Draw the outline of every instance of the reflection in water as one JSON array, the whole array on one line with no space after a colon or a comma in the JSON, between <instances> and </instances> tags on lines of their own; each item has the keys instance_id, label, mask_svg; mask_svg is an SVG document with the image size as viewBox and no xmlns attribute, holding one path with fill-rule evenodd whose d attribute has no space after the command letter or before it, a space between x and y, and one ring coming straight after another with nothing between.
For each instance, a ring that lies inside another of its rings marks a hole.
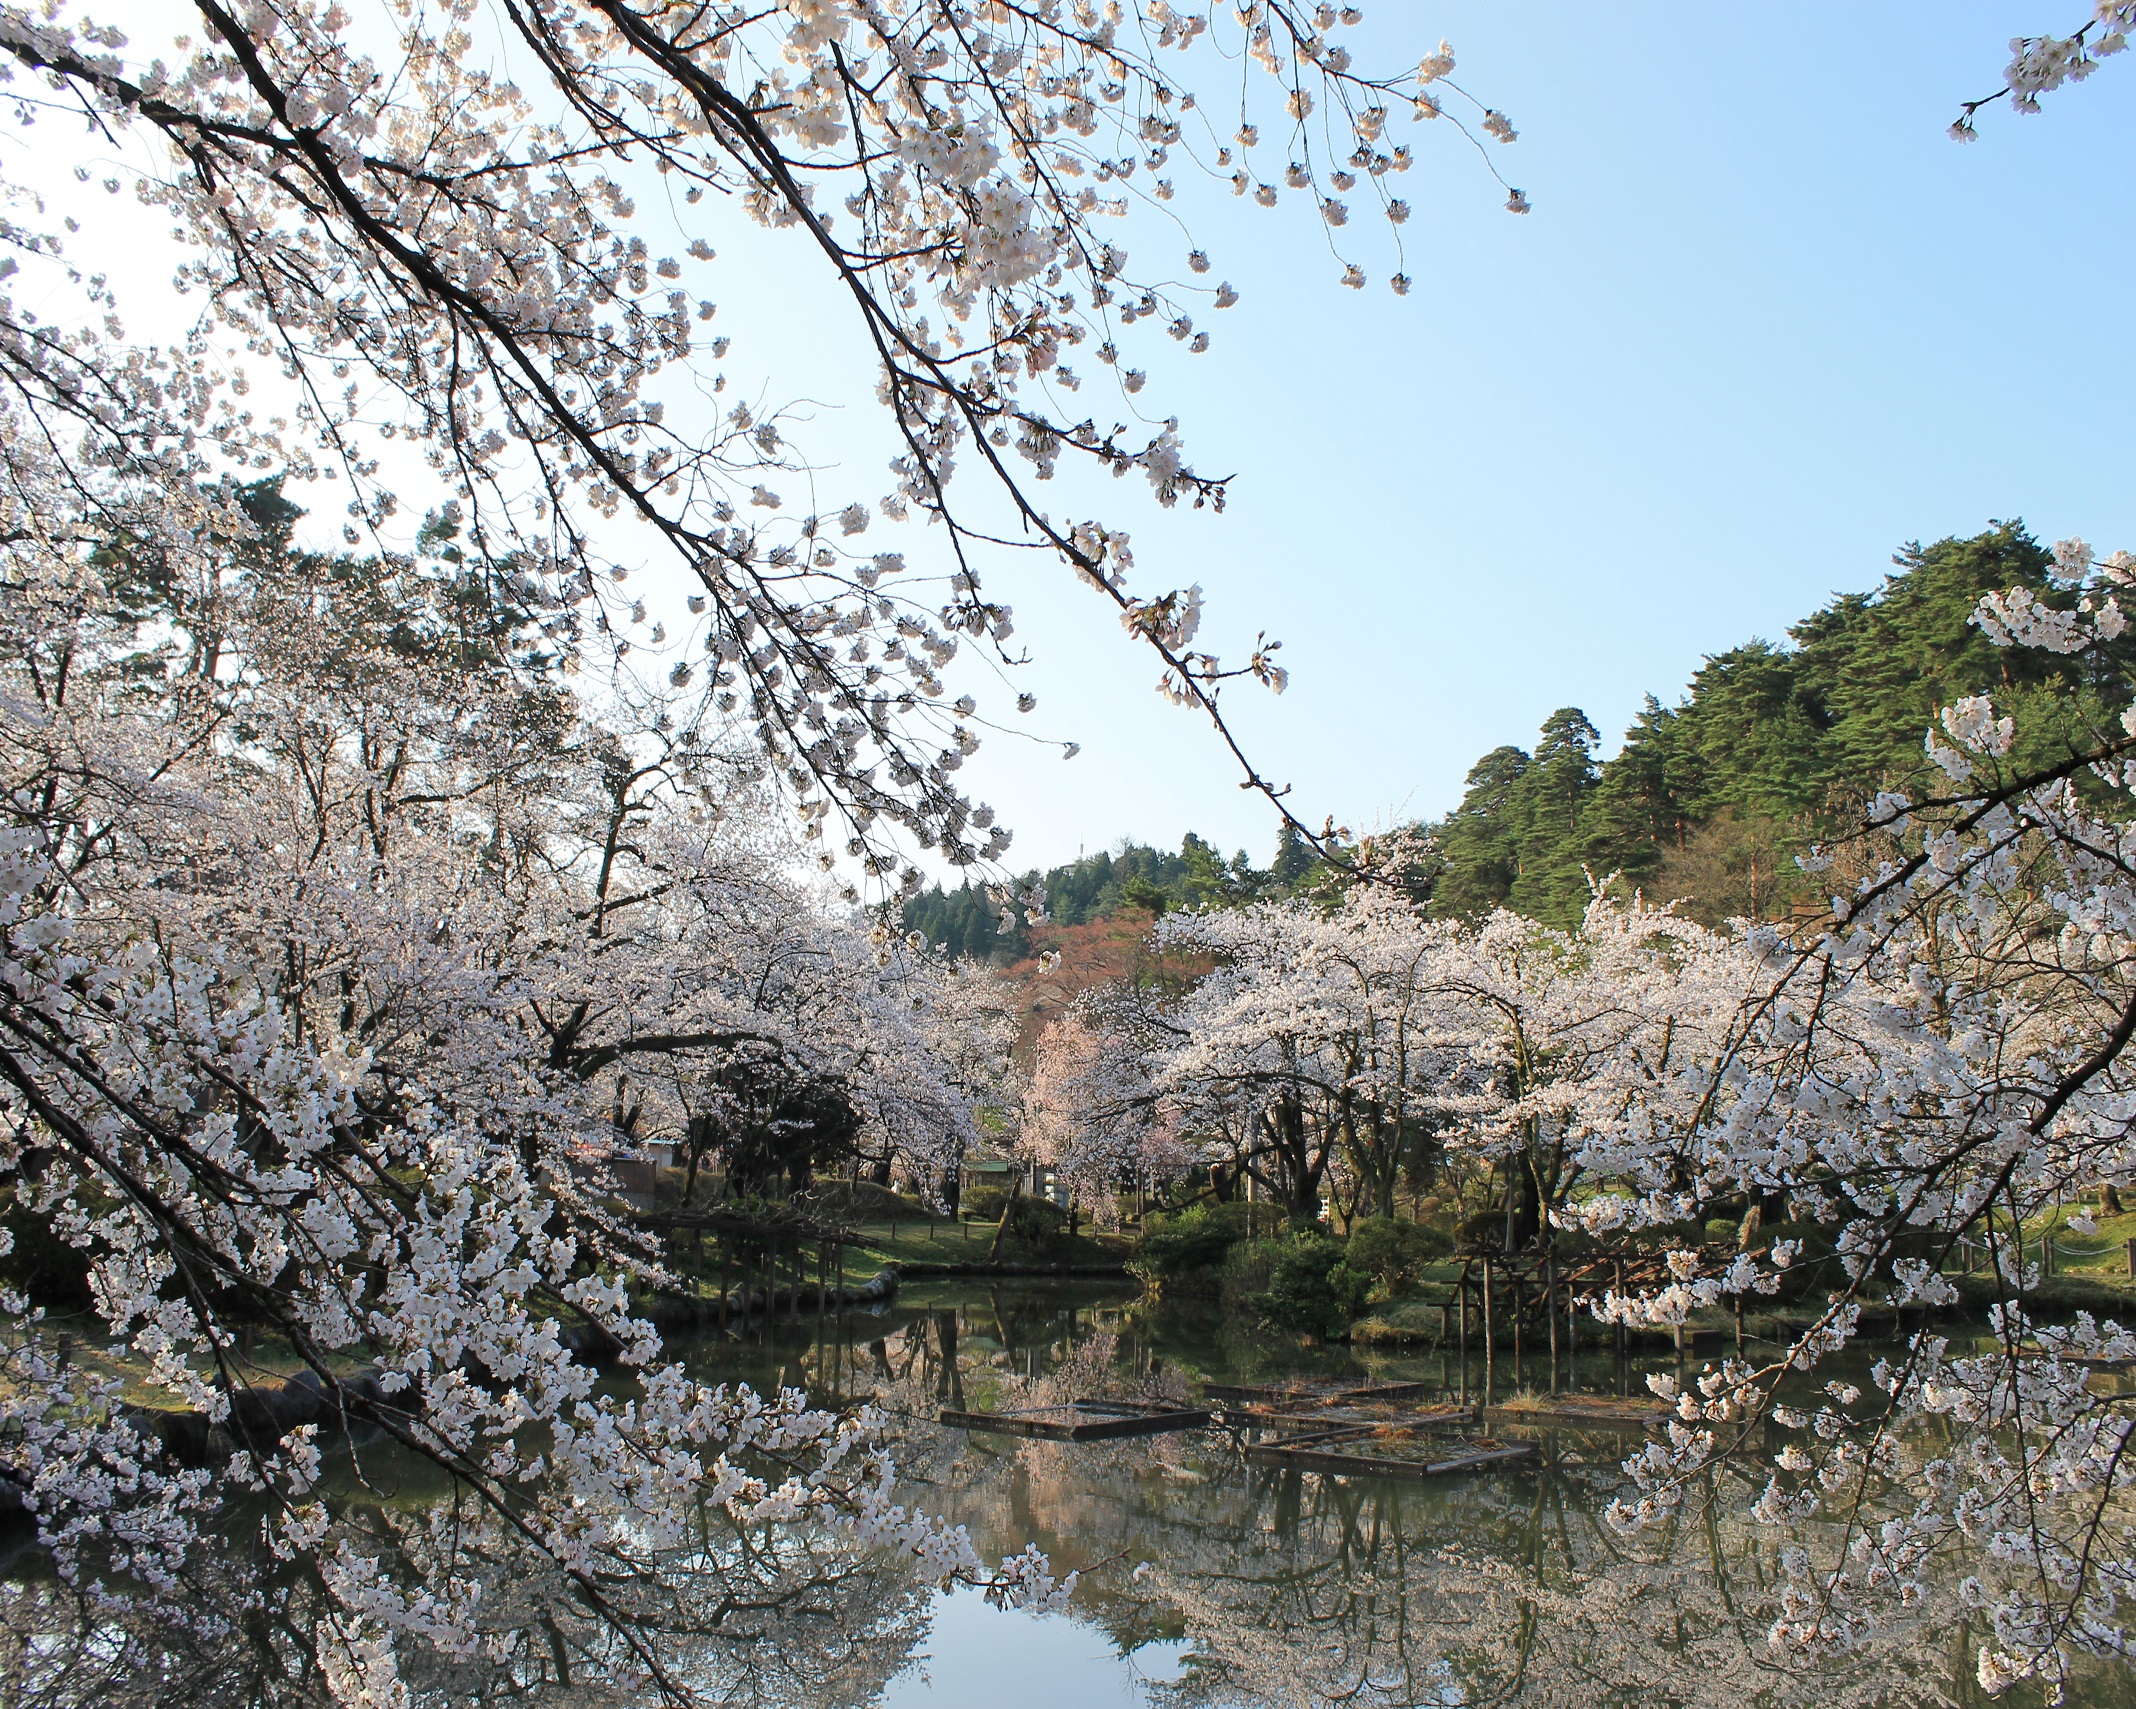
<instances>
[{"instance_id":1,"label":"reflection in water","mask_svg":"<svg viewBox=\"0 0 2136 1709\"><path fill-rule=\"evenodd\" d=\"M1123 1656L1105 1631L1084 1619L995 1609L970 1592L944 1594L933 1604L930 1629L905 1672L890 1683L881 1709L1147 1709L1152 1684L1168 1681L1182 1673L1184 1641L1154 1639Z\"/></svg>"},{"instance_id":2,"label":"reflection in water","mask_svg":"<svg viewBox=\"0 0 2136 1709\"><path fill-rule=\"evenodd\" d=\"M870 1400L896 1419L909 1500L967 1525L986 1556L1036 1544L1087 1576L1071 1617L1001 1614L970 1595L940 1598L883 1563L796 1533L702 1538L694 1597L663 1610L674 1680L708 1699L778 1709L1049 1709L1187 1709L1516 1704L1908 1708L1981 1702L1953 1568L1909 1613L1873 1625L1855 1650L1811 1671L1782 1666L1763 1638L1777 1607L1789 1534L1747 1520L1745 1492L1764 1481L1751 1466L1662 1536L1629 1547L1602 1522L1629 1440L1609 1433L1540 1430L1541 1462L1525 1470L1422 1483L1345 1480L1251 1463L1221 1430L1077 1445L970 1434L932 1423L941 1406L980 1410L1094 1394L1188 1396L1198 1380L1359 1368L1340 1352L1310 1353L1170 1307L1145 1308L1115 1292L1016 1286L908 1298L875 1317L781 1324L693 1350L699 1376L805 1383L823 1402ZM0 1701L58 1708L183 1701L202 1709L333 1701L303 1633L321 1605L316 1589L242 1549L243 1516L233 1516L228 1555L198 1567L184 1609L102 1604L37 1576L20 1555L5 1597ZM495 1655L436 1660L400 1680L411 1703L652 1704L660 1694L606 1654L558 1585L490 1585L494 1617L518 1640ZM393 1487L367 1462L375 1505L450 1520L440 1492ZM1463 1388L1463 1374L1435 1357L1381 1362L1376 1372ZM1639 1376L1607 1359L1576 1372L1580 1387L1637 1390ZM2071 1700L2104 1706L2126 1679L2102 1674ZM1492 1372L1501 1389L1529 1373Z\"/></svg>"},{"instance_id":3,"label":"reflection in water","mask_svg":"<svg viewBox=\"0 0 2136 1709\"><path fill-rule=\"evenodd\" d=\"M237 1528L220 1557L194 1564L169 1596L141 1600L74 1590L13 1560L16 1576L0 1580L0 1703L11 1709L283 1709L299 1705L364 1704L384 1709L515 1703L593 1708L660 1703L684 1693L701 1701L830 1708L874 1702L928 1632L931 1597L905 1570L807 1534L708 1537L684 1582L690 1594L660 1609L637 1607L641 1625L664 1634L657 1654L667 1693L641 1660L618 1646L611 1627L584 1614L569 1584L524 1575L484 1586L485 1629L495 1636L491 1650L458 1657L404 1645L396 1658L367 1643L362 1624L334 1615L318 1582L242 1545L245 1532ZM327 1642L329 1618L339 1619L340 1643ZM450 1511L440 1505L430 1516L449 1528Z\"/></svg>"}]
</instances>

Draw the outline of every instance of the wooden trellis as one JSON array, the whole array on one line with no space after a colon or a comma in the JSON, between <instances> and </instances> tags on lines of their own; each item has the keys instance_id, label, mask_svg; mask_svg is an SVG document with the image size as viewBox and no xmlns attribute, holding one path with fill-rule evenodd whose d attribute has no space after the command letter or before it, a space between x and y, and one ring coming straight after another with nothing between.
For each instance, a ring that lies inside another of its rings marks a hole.
<instances>
[{"instance_id":1,"label":"wooden trellis","mask_svg":"<svg viewBox=\"0 0 2136 1709\"><path fill-rule=\"evenodd\" d=\"M798 1212L753 1213L715 1206L704 1210L631 1213L630 1224L648 1234L688 1234L698 1243L707 1233L718 1239L720 1258L720 1280L714 1311L720 1329L763 1310L774 1315L783 1303L791 1320L798 1321L804 1298L818 1310L845 1303L845 1250L863 1239L857 1232ZM813 1252L814 1280L808 1276L810 1248ZM740 1269L739 1297L734 1286Z\"/></svg>"},{"instance_id":2,"label":"wooden trellis","mask_svg":"<svg viewBox=\"0 0 2136 1709\"><path fill-rule=\"evenodd\" d=\"M1463 1265L1451 1298L1442 1305L1441 1344L1455 1341L1465 1362L1469 1352L1471 1299L1475 1302L1487 1365L1496 1361L1500 1322L1511 1329L1515 1361L1524 1357L1524 1330L1539 1308L1552 1367L1579 1352L1579 1301L1610 1291L1622 1297L1632 1291L1666 1285L1672 1276L1666 1253L1627 1246L1588 1248L1573 1253L1546 1246L1514 1253L1475 1248L1458 1254ZM1628 1333L1621 1323L1614 1326L1614 1347L1621 1356L1628 1351ZM1701 1259L1729 1256L1733 1249L1699 1248ZM1741 1300L1736 1305L1736 1338L1739 1349L1744 1336ZM1688 1344L1685 1330L1676 1331L1678 1348Z\"/></svg>"}]
</instances>

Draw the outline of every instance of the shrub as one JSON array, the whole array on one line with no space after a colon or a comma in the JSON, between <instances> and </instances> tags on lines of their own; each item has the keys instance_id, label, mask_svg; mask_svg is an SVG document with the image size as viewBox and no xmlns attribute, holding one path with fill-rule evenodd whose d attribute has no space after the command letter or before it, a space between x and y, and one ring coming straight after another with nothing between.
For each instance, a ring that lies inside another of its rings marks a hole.
<instances>
[{"instance_id":1,"label":"shrub","mask_svg":"<svg viewBox=\"0 0 2136 1709\"><path fill-rule=\"evenodd\" d=\"M1365 1310L1372 1279L1346 1262L1343 1244L1319 1232L1305 1232L1277 1245L1267 1288L1258 1301L1263 1315L1276 1326L1316 1336L1338 1336Z\"/></svg>"},{"instance_id":2,"label":"shrub","mask_svg":"<svg viewBox=\"0 0 2136 1709\"><path fill-rule=\"evenodd\" d=\"M1036 1255L1049 1253L1066 1244L1070 1237L1072 1225L1069 1212L1045 1199L1031 1196L1018 1196L1008 1210L1007 1243L1029 1254Z\"/></svg>"},{"instance_id":3,"label":"shrub","mask_svg":"<svg viewBox=\"0 0 2136 1709\"><path fill-rule=\"evenodd\" d=\"M1194 1205L1176 1215L1146 1219L1130 1269L1144 1280L1160 1284L1218 1271L1245 1234L1239 1206Z\"/></svg>"},{"instance_id":4,"label":"shrub","mask_svg":"<svg viewBox=\"0 0 2136 1709\"><path fill-rule=\"evenodd\" d=\"M1456 1229L1458 1244L1471 1247L1498 1248L1505 1238L1506 1216L1503 1208L1481 1210L1461 1220Z\"/></svg>"},{"instance_id":5,"label":"shrub","mask_svg":"<svg viewBox=\"0 0 2136 1709\"><path fill-rule=\"evenodd\" d=\"M973 1220L998 1223L1008 1202L1008 1195L1005 1189L988 1186L973 1187L963 1195L960 1202L961 1214Z\"/></svg>"},{"instance_id":6,"label":"shrub","mask_svg":"<svg viewBox=\"0 0 2136 1709\"><path fill-rule=\"evenodd\" d=\"M1376 1280L1392 1292L1414 1282L1424 1266L1452 1252L1454 1242L1444 1231L1388 1217L1369 1217L1358 1220L1350 1229L1345 1262L1353 1269Z\"/></svg>"},{"instance_id":7,"label":"shrub","mask_svg":"<svg viewBox=\"0 0 2136 1709\"><path fill-rule=\"evenodd\" d=\"M1221 1288L1226 1298L1234 1302L1255 1303L1268 1288L1275 1262L1285 1244L1281 1238L1255 1238L1241 1241L1232 1248L1222 1267Z\"/></svg>"}]
</instances>

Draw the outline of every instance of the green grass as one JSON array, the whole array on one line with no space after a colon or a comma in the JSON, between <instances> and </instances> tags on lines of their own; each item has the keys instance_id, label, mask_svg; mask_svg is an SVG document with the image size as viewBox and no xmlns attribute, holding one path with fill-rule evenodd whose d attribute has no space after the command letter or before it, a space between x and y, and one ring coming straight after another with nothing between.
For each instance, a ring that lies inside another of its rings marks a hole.
<instances>
[{"instance_id":1,"label":"green grass","mask_svg":"<svg viewBox=\"0 0 2136 1709\"><path fill-rule=\"evenodd\" d=\"M932 1217L916 1210L909 1218L852 1220L846 1225L862 1236L862 1244L847 1253L848 1281L886 1263L974 1263L988 1260L996 1224ZM1010 1242L1001 1256L1009 1262L1068 1264L1108 1264L1124 1262L1133 1250L1133 1239L1117 1234L1092 1235L1085 1231L1036 1259Z\"/></svg>"},{"instance_id":2,"label":"green grass","mask_svg":"<svg viewBox=\"0 0 2136 1709\"><path fill-rule=\"evenodd\" d=\"M2136 1237L2136 1211L2098 1219L2096 1234L2085 1236L2067 1229L2066 1221L2079 1207L2066 1204L2032 1219L2026 1224L2029 1257L2037 1261L2037 1239L2050 1227L2054 1228L2054 1271L2125 1288L2136 1287L2128 1272L2128 1242Z\"/></svg>"}]
</instances>

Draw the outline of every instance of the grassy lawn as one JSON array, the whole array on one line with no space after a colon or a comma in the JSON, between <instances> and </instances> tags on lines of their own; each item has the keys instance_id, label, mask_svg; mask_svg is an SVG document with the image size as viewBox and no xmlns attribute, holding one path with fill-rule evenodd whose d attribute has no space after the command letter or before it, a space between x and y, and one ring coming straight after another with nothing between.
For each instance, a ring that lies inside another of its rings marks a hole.
<instances>
[{"instance_id":1,"label":"grassy lawn","mask_svg":"<svg viewBox=\"0 0 2136 1709\"><path fill-rule=\"evenodd\" d=\"M996 1224L932 1217L916 1209L910 1216L900 1215L894 1222L886 1218L846 1219L846 1225L862 1236L862 1246L848 1253L847 1272L849 1281L886 1263L964 1263L988 1261ZM1001 1256L1008 1262L1060 1264L1118 1264L1132 1252L1132 1239L1117 1235L1084 1233L1065 1241L1038 1259L1011 1243Z\"/></svg>"},{"instance_id":2,"label":"grassy lawn","mask_svg":"<svg viewBox=\"0 0 2136 1709\"><path fill-rule=\"evenodd\" d=\"M2067 1228L2066 1219L2080 1208L2069 1204L2027 1223L2028 1257L2037 1262L2038 1250L2034 1242L2051 1226L2054 1230L2054 1270L2057 1275L2065 1274L2125 1288L2136 1287L2129 1275L2128 1242L2136 1237L2136 1211L2098 1219L2095 1235L2080 1235Z\"/></svg>"}]
</instances>

